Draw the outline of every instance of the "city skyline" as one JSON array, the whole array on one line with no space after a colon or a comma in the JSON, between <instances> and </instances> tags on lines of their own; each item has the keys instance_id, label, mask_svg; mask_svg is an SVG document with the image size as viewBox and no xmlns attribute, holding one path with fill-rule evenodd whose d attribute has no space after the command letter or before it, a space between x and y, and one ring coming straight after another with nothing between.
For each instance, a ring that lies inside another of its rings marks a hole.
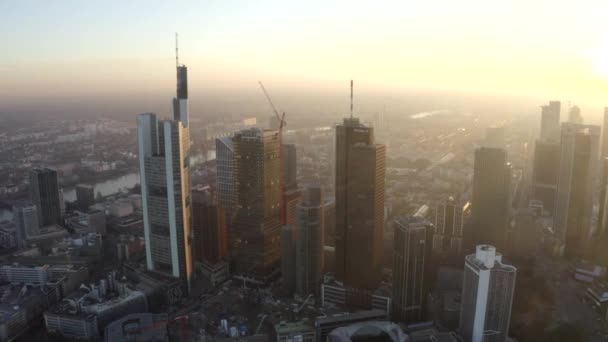
<instances>
[{"instance_id":1,"label":"city skyline","mask_svg":"<svg viewBox=\"0 0 608 342\"><path fill-rule=\"evenodd\" d=\"M25 0L7 9L10 19L1 22L14 46L0 58L0 70L9 70L0 87L0 143L0 341L103 341L130 339L164 341L367 341L371 340L468 342L555 341L601 342L608 339L608 155L608 110L597 95L608 80L608 39L601 24L608 5L589 1L556 4L543 0L504 3L434 0L424 3L316 2L292 4L269 0L251 5L234 0L200 3L129 2L83 3L61 0L50 4ZM22 59L16 57L38 46L39 50ZM165 40L167 29L176 35ZM171 60L164 52L171 45Z\"/></svg>"}]
</instances>

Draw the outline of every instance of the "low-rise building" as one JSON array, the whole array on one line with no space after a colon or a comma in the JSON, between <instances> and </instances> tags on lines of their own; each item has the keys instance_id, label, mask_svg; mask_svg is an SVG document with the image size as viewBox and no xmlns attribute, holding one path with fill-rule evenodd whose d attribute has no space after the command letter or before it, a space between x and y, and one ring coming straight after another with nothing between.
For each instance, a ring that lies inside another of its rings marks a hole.
<instances>
[{"instance_id":1,"label":"low-rise building","mask_svg":"<svg viewBox=\"0 0 608 342\"><path fill-rule=\"evenodd\" d=\"M70 339L87 339L98 336L105 327L111 322L128 314L148 311L146 295L127 284L125 276L119 282L114 271L108 275L107 279L102 279L98 284L82 285L78 290L71 293L60 303L44 313L47 330L49 334L55 334Z\"/></svg>"},{"instance_id":2,"label":"low-rise building","mask_svg":"<svg viewBox=\"0 0 608 342\"><path fill-rule=\"evenodd\" d=\"M288 322L282 321L279 323L274 325L274 331L277 342L314 342L316 337L316 333L315 329L313 325L307 321Z\"/></svg>"}]
</instances>

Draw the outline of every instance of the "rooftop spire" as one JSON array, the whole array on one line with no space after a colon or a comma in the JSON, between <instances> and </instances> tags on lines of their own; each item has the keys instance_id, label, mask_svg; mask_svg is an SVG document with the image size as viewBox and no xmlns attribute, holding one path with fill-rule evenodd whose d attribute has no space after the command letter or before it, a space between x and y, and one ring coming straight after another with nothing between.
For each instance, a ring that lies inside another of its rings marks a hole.
<instances>
[{"instance_id":1,"label":"rooftop spire","mask_svg":"<svg viewBox=\"0 0 608 342\"><path fill-rule=\"evenodd\" d=\"M353 116L353 81L351 78L350 83L350 117L352 120Z\"/></svg>"},{"instance_id":2,"label":"rooftop spire","mask_svg":"<svg viewBox=\"0 0 608 342\"><path fill-rule=\"evenodd\" d=\"M178 34L176 31L175 36L175 49L176 67L179 66L178 48Z\"/></svg>"}]
</instances>

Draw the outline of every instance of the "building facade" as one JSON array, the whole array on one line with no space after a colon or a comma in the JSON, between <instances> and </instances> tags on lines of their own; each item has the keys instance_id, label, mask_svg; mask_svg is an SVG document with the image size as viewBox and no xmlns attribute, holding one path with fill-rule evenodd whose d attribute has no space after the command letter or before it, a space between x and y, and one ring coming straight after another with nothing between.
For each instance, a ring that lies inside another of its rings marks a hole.
<instances>
[{"instance_id":1,"label":"building facade","mask_svg":"<svg viewBox=\"0 0 608 342\"><path fill-rule=\"evenodd\" d=\"M37 168L30 170L29 178L30 182L30 198L33 203L38 208L38 220L41 227L57 224L61 224L61 208L57 174L55 170L48 168Z\"/></svg>"},{"instance_id":2,"label":"building facade","mask_svg":"<svg viewBox=\"0 0 608 342\"><path fill-rule=\"evenodd\" d=\"M430 286L431 254L432 250L433 230L432 224L424 218L412 216L397 219L394 224L394 246L392 316L394 321L401 321L409 323L418 322L423 319L426 308L426 300Z\"/></svg>"},{"instance_id":3,"label":"building facade","mask_svg":"<svg viewBox=\"0 0 608 342\"><path fill-rule=\"evenodd\" d=\"M378 287L381 279L382 248L384 227L384 207L385 145L374 144L373 129L362 125L356 117L344 119L344 124L336 125L336 171L335 194L336 207L335 242L335 278L346 287L368 291L372 291ZM354 304L360 300L356 298L349 298L348 301ZM368 306L369 303L360 302L360 306Z\"/></svg>"},{"instance_id":4,"label":"building facade","mask_svg":"<svg viewBox=\"0 0 608 342\"><path fill-rule=\"evenodd\" d=\"M572 123L562 123L560 158L557 193L555 205L554 226L557 236L560 241L560 253L567 256L582 256L589 250L588 245L590 237L594 184L594 179L597 175L599 150L600 127L591 125L583 125Z\"/></svg>"},{"instance_id":5,"label":"building facade","mask_svg":"<svg viewBox=\"0 0 608 342\"><path fill-rule=\"evenodd\" d=\"M253 128L237 132L233 138L235 158L235 176L237 188L238 210L235 216L234 229L237 241L235 248L236 271L239 276L251 279L256 282L265 282L278 275L280 258L281 197L280 178L280 143L279 132Z\"/></svg>"},{"instance_id":6,"label":"building facade","mask_svg":"<svg viewBox=\"0 0 608 342\"><path fill-rule=\"evenodd\" d=\"M324 209L323 192L321 187L309 187L305 189L302 203L298 205L297 209L296 258L296 292L302 296L318 293L321 282L324 262Z\"/></svg>"},{"instance_id":7,"label":"building facade","mask_svg":"<svg viewBox=\"0 0 608 342\"><path fill-rule=\"evenodd\" d=\"M190 142L188 121L187 68L181 64L177 69L178 79L177 96L174 100L174 120L158 120L154 113L138 114L137 121L141 186L144 224L144 232L146 243L146 262L148 270L180 278L188 289L192 272L191 220L190 177L189 167L190 161Z\"/></svg>"},{"instance_id":8,"label":"building facade","mask_svg":"<svg viewBox=\"0 0 608 342\"><path fill-rule=\"evenodd\" d=\"M561 103L558 101L550 101L548 105L541 106L541 119L540 136L540 140L552 142L559 142L560 128L560 119Z\"/></svg>"},{"instance_id":9,"label":"building facade","mask_svg":"<svg viewBox=\"0 0 608 342\"><path fill-rule=\"evenodd\" d=\"M15 242L18 248L22 248L26 247L28 239L38 235L40 230L39 223L39 217L37 208L35 205L28 203L21 203L13 206L13 214L15 226Z\"/></svg>"},{"instance_id":10,"label":"building facade","mask_svg":"<svg viewBox=\"0 0 608 342\"><path fill-rule=\"evenodd\" d=\"M507 340L509 329L517 269L502 262L502 255L496 252L496 248L488 245L478 245L475 253L465 257L465 263L461 304L459 331L466 341L477 342L503 342Z\"/></svg>"},{"instance_id":11,"label":"building facade","mask_svg":"<svg viewBox=\"0 0 608 342\"><path fill-rule=\"evenodd\" d=\"M453 256L459 255L462 251L462 241L464 221L463 218L463 205L452 196L438 203L435 213L435 226L432 246L433 252L441 255L446 254Z\"/></svg>"},{"instance_id":12,"label":"building facade","mask_svg":"<svg viewBox=\"0 0 608 342\"><path fill-rule=\"evenodd\" d=\"M466 237L468 248L480 244L491 244L503 247L506 237L506 233L510 209L510 188L511 168L507 161L507 157L505 149L481 147L475 151L473 183L471 228Z\"/></svg>"}]
</instances>

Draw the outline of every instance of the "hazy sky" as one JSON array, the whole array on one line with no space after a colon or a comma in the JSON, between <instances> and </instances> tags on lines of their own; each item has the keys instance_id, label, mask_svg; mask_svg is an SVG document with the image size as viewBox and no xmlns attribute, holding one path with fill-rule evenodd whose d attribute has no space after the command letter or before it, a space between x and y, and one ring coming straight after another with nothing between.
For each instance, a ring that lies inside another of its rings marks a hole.
<instances>
[{"instance_id":1,"label":"hazy sky","mask_svg":"<svg viewBox=\"0 0 608 342\"><path fill-rule=\"evenodd\" d=\"M274 88L345 88L352 77L364 89L428 89L468 91L565 99L608 106L608 0L518 0L330 1L107 1L0 1L0 41L3 47L0 57L0 100L14 102L26 97L69 96L122 93L171 95L174 88L174 32L179 32L181 61L190 67L191 89L233 89L256 87L258 78L272 83Z\"/></svg>"}]
</instances>

